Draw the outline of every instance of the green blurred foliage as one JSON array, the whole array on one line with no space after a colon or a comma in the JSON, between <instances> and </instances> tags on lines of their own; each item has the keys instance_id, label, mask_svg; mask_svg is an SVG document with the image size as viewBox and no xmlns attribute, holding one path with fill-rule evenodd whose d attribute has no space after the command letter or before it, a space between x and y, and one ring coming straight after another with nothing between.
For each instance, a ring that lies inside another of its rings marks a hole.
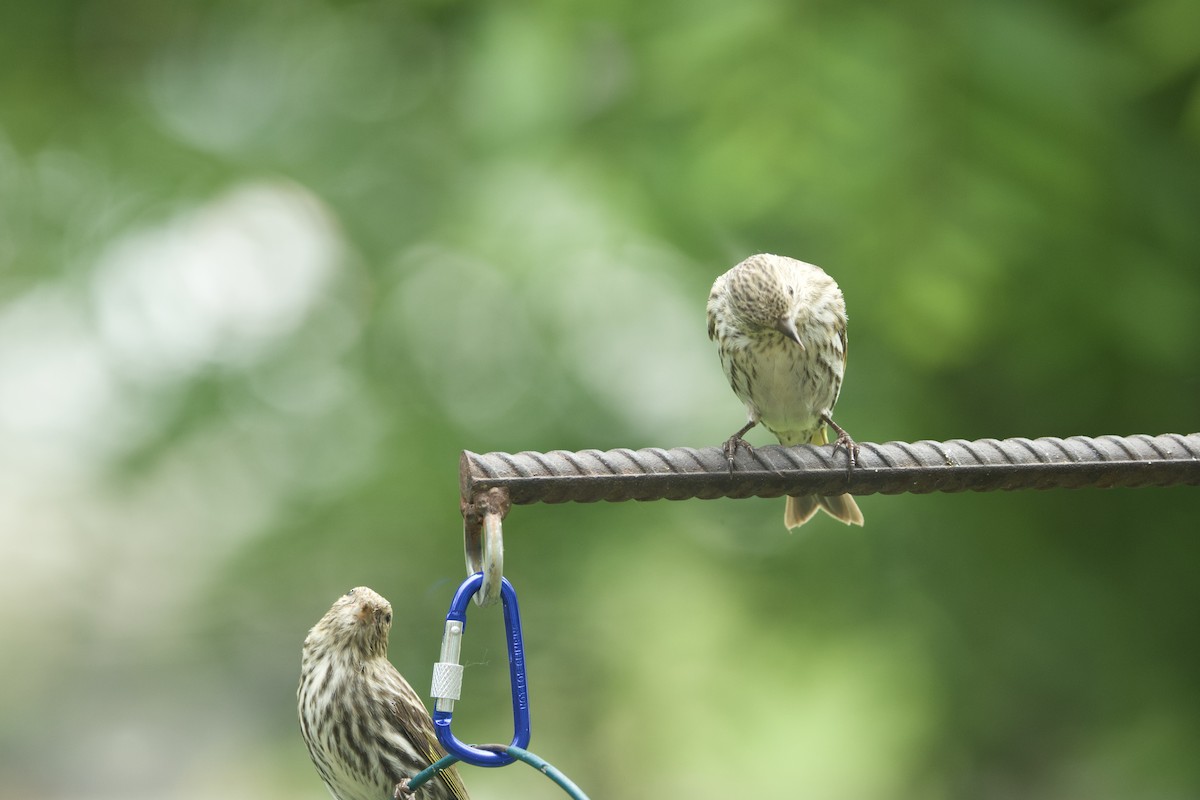
<instances>
[{"instance_id":1,"label":"green blurred foliage","mask_svg":"<svg viewBox=\"0 0 1200 800\"><path fill-rule=\"evenodd\" d=\"M367 583L397 606L391 658L423 692L448 600L461 575L456 472L459 451L715 445L744 420L704 334L703 306L711 279L751 252L778 252L822 264L846 291L853 354L838 417L861 441L1194 431L1200 382L1200 6L1183 0L1117 3L651 3L261 2L10 2L0 13L0 502L2 797L324 797L295 730L293 696L302 636L341 591ZM848 532L823 519L788 537L779 500L517 508L507 521L507 573L522 592L537 751L597 797L1034 798L1180 798L1200 795L1200 667L1195 490L1135 490L862 498L867 528ZM457 715L465 739L506 739L507 691L498 614L473 610L466 695ZM530 770L466 770L474 798L560 796Z\"/></svg>"}]
</instances>

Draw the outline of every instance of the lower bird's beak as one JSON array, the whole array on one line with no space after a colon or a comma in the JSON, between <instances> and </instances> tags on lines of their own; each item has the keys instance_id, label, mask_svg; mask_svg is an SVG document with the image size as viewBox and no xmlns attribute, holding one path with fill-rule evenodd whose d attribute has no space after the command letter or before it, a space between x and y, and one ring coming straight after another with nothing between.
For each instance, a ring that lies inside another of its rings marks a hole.
<instances>
[{"instance_id":1,"label":"lower bird's beak","mask_svg":"<svg viewBox=\"0 0 1200 800\"><path fill-rule=\"evenodd\" d=\"M806 349L796 328L795 319L789 315L779 319L776 325L776 329L803 349Z\"/></svg>"}]
</instances>

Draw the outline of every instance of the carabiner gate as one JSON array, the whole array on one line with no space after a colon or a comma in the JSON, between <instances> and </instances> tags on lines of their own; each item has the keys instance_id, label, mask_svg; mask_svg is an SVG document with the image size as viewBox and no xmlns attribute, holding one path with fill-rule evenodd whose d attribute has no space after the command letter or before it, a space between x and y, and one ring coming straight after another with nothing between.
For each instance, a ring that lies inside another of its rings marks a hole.
<instances>
[{"instance_id":1,"label":"carabiner gate","mask_svg":"<svg viewBox=\"0 0 1200 800\"><path fill-rule=\"evenodd\" d=\"M458 699L462 672L459 662L459 649L466 620L466 609L471 599L480 589L484 580L484 573L475 573L466 579L456 592L447 615L441 660L435 664L432 695L436 699L433 720L437 738L447 752L470 764L486 767L499 767L513 763L516 759L506 753L493 752L462 743L451 731L454 701ZM507 578L501 578L501 594L508 647L514 727L514 734L510 746L525 749L530 741L530 716L523 644L519 612L515 590Z\"/></svg>"}]
</instances>

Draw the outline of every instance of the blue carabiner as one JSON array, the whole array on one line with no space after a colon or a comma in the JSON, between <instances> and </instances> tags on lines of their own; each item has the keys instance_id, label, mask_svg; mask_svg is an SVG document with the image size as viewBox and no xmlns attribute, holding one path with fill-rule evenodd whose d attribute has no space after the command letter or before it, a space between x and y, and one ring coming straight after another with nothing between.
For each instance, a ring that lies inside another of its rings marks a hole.
<instances>
[{"instance_id":1,"label":"blue carabiner","mask_svg":"<svg viewBox=\"0 0 1200 800\"><path fill-rule=\"evenodd\" d=\"M530 716L522 634L515 590L507 578L501 578L501 594L508 647L514 727L514 735L510 746L525 749L530 741ZM500 767L513 763L516 759L507 753L485 750L462 743L451 731L452 711L434 709L433 718L437 738L446 751L467 763L484 767ZM467 607L471 597L480 590L484 578L483 573L475 573L466 579L456 592L446 618L448 622L459 621L465 629Z\"/></svg>"}]
</instances>

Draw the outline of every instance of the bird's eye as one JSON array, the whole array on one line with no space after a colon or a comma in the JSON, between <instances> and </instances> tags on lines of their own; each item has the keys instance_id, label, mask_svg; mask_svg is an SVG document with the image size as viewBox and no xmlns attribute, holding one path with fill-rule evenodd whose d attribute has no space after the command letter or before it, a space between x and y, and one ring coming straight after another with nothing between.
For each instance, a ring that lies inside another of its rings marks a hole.
<instances>
[{"instance_id":1,"label":"bird's eye","mask_svg":"<svg viewBox=\"0 0 1200 800\"><path fill-rule=\"evenodd\" d=\"M351 596L354 594L354 590L352 589L347 592L346 592L345 596Z\"/></svg>"},{"instance_id":2,"label":"bird's eye","mask_svg":"<svg viewBox=\"0 0 1200 800\"><path fill-rule=\"evenodd\" d=\"M392 620L392 614L389 612L384 615L384 619L385 623L390 624Z\"/></svg>"}]
</instances>

